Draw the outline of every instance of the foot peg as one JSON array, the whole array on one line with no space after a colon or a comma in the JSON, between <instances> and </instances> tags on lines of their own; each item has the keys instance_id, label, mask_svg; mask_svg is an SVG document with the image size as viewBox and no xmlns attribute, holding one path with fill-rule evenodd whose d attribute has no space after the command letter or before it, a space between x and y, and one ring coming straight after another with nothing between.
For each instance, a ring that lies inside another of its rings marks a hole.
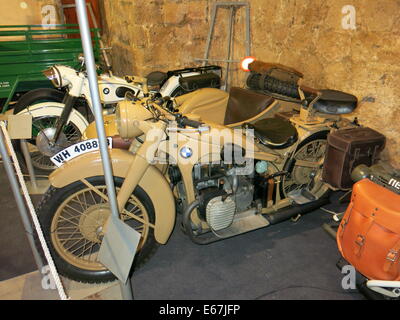
<instances>
[{"instance_id":1,"label":"foot peg","mask_svg":"<svg viewBox=\"0 0 400 320\"><path fill-rule=\"evenodd\" d=\"M300 205L315 201L316 200L318 200L316 198L308 189L304 188L303 189L291 191L292 192L288 193L288 198L294 201L295 203Z\"/></svg>"}]
</instances>

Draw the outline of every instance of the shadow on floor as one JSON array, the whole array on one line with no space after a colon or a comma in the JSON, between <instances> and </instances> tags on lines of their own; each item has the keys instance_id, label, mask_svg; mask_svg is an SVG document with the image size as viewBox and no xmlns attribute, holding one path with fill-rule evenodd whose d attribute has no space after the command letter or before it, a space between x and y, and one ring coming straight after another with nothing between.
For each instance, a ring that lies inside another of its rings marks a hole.
<instances>
[{"instance_id":1,"label":"shadow on floor","mask_svg":"<svg viewBox=\"0 0 400 320\"><path fill-rule=\"evenodd\" d=\"M9 182L2 164L0 164L0 216L1 220L0 229L0 281L6 280L36 270L36 266L34 260L23 226L17 207L15 200L10 187ZM39 197L32 197L34 202L39 200Z\"/></svg>"},{"instance_id":2,"label":"shadow on floor","mask_svg":"<svg viewBox=\"0 0 400 320\"><path fill-rule=\"evenodd\" d=\"M340 257L335 242L321 227L322 223L331 221L332 216L319 210L305 216L296 223L290 221L206 246L200 246L192 243L183 235L180 229L176 228L168 244L160 247L154 257L140 270L135 273L133 282L135 299L266 299L319 299L346 300L363 299L358 293L344 291L341 286L342 274L336 267L336 263Z\"/></svg>"}]
</instances>

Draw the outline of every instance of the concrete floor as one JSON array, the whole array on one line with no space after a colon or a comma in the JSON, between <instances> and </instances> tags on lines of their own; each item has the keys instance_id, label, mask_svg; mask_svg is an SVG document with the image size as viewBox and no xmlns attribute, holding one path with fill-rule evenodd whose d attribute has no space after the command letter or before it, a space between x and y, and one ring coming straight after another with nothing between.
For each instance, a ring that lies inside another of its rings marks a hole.
<instances>
[{"instance_id":1,"label":"concrete floor","mask_svg":"<svg viewBox=\"0 0 400 320\"><path fill-rule=\"evenodd\" d=\"M15 278L0 282L0 300L60 300L57 290L47 289L43 289L42 284L43 280L41 274L37 271L31 273L25 274ZM71 300L107 300L122 299L119 284L116 282L100 285L87 285L71 281L67 279L62 279L63 284L67 295Z\"/></svg>"},{"instance_id":2,"label":"concrete floor","mask_svg":"<svg viewBox=\"0 0 400 320\"><path fill-rule=\"evenodd\" d=\"M139 300L206 300L284 300L291 299L308 300L312 299L323 300L356 300L364 298L357 292L342 290L341 283L343 275L335 266L340 257L335 241L321 228L322 223L332 220L330 215L319 210L305 216L296 223L289 221L205 246L194 245L177 227L166 246L161 246L153 258L141 269L136 272L133 279L135 298Z\"/></svg>"},{"instance_id":3,"label":"concrete floor","mask_svg":"<svg viewBox=\"0 0 400 320\"><path fill-rule=\"evenodd\" d=\"M346 300L363 299L359 293L342 290L341 285L342 275L335 265L340 257L335 242L321 227L322 223L331 221L331 215L318 210L305 216L297 223L287 222L205 246L195 245L188 240L177 226L167 245L161 246L153 258L141 269L134 274L133 281L135 298L142 300L159 299L163 300L220 299L226 300L235 299L301 299ZM56 291L42 289L40 276L36 269L8 183L0 165L0 216L3 222L0 226L0 299L58 299ZM118 284L114 283L104 286L87 286L64 280L67 293L72 299L122 299ZM35 202L40 198L34 197Z\"/></svg>"},{"instance_id":4,"label":"concrete floor","mask_svg":"<svg viewBox=\"0 0 400 320\"><path fill-rule=\"evenodd\" d=\"M0 228L0 300L58 300L59 296L57 290L43 289L42 284L42 275L37 271L35 271L36 267L23 227L5 172L0 163L0 216L2 220ZM104 285L87 285L71 281L67 279L62 279L63 284L68 296L73 300L90 299L88 300L111 299L121 299L120 289L118 283L112 283ZM32 196L33 203L37 203L41 196Z\"/></svg>"},{"instance_id":5,"label":"concrete floor","mask_svg":"<svg viewBox=\"0 0 400 320\"><path fill-rule=\"evenodd\" d=\"M2 281L16 277L36 270L36 268L32 253L23 226L10 186L2 164L0 164L0 215L2 223L0 225L0 281ZM40 196L32 196L32 200L35 204L40 200Z\"/></svg>"}]
</instances>

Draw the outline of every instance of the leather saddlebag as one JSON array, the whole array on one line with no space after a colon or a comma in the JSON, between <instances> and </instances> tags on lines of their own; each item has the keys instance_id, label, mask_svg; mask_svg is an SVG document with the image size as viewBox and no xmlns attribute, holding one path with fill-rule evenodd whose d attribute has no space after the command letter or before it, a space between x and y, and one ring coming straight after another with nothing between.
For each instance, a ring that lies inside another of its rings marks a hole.
<instances>
[{"instance_id":1,"label":"leather saddlebag","mask_svg":"<svg viewBox=\"0 0 400 320\"><path fill-rule=\"evenodd\" d=\"M343 257L351 264L355 267L357 271L369 279L376 280L400 281L400 195L397 194L365 178L354 185L351 202L338 229L337 236L337 241L339 249Z\"/></svg>"},{"instance_id":2,"label":"leather saddlebag","mask_svg":"<svg viewBox=\"0 0 400 320\"><path fill-rule=\"evenodd\" d=\"M382 150L384 149L386 140L385 136L370 128L366 127L359 127L355 128L351 128L338 130L328 135L328 145L324 165L322 177L323 181L336 188L343 189L348 189L352 187L353 183L351 176L352 170L358 165L363 164L370 166L376 163Z\"/></svg>"}]
</instances>

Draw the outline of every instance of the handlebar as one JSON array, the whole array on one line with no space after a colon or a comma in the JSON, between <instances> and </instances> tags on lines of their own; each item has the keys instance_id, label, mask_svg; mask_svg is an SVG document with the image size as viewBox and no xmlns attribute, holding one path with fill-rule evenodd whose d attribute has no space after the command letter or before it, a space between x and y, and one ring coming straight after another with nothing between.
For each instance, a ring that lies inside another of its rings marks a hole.
<instances>
[{"instance_id":1,"label":"handlebar","mask_svg":"<svg viewBox=\"0 0 400 320\"><path fill-rule=\"evenodd\" d=\"M202 122L190 119L180 113L176 112L172 112L172 111L165 108L165 104L172 99L168 96L164 96L166 97L160 97L154 98L151 100L152 108L157 109L159 110L157 111L165 114L163 115L168 115L170 120L175 119L179 128L184 128L187 126L197 129L201 127L202 127L203 123Z\"/></svg>"},{"instance_id":2,"label":"handlebar","mask_svg":"<svg viewBox=\"0 0 400 320\"><path fill-rule=\"evenodd\" d=\"M188 119L188 118L184 116L185 117L178 118L177 121L178 125L184 127L189 126L197 129L197 128L201 127L203 123L195 120Z\"/></svg>"}]
</instances>

